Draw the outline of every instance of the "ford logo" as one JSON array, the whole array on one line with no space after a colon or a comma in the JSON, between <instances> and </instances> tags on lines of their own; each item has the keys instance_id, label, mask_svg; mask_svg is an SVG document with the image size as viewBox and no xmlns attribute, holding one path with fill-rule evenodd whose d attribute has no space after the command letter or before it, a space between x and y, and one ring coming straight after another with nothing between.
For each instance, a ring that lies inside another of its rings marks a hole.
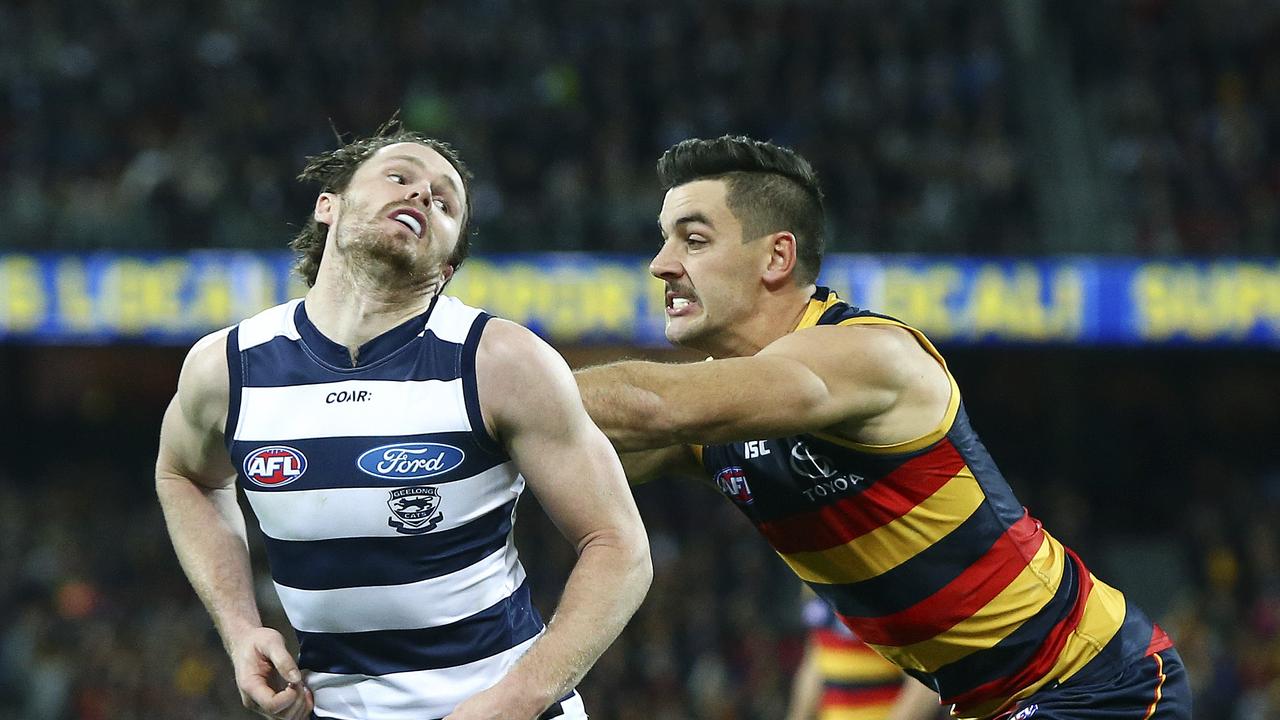
<instances>
[{"instance_id":1,"label":"ford logo","mask_svg":"<svg viewBox=\"0 0 1280 720\"><path fill-rule=\"evenodd\" d=\"M465 458L465 453L460 449L450 445L435 443L416 442L381 446L365 452L356 460L361 472L380 478L402 480L432 477L446 473L460 466Z\"/></svg>"}]
</instances>

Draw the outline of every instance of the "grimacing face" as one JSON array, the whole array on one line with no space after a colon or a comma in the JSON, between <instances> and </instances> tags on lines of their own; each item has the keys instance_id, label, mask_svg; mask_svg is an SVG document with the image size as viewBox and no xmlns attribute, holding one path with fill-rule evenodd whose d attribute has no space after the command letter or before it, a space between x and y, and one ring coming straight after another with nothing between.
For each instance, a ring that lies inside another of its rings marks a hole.
<instances>
[{"instance_id":1,"label":"grimacing face","mask_svg":"<svg viewBox=\"0 0 1280 720\"><path fill-rule=\"evenodd\" d=\"M742 224L728 207L726 182L719 180L697 180L672 188L665 196L659 219L663 240L662 247L650 264L651 274L666 282L666 337L672 343L710 352L721 338L752 311L761 273L768 262L768 248L756 239L744 242Z\"/></svg>"},{"instance_id":2,"label":"grimacing face","mask_svg":"<svg viewBox=\"0 0 1280 720\"><path fill-rule=\"evenodd\" d=\"M433 149L417 143L405 142L382 147L361 164L341 194L323 193L317 201L316 219L332 226L338 250L371 262L387 263L416 277L440 274L446 279L453 273L446 263L459 239L465 208L465 199L462 178L449 161Z\"/></svg>"}]
</instances>

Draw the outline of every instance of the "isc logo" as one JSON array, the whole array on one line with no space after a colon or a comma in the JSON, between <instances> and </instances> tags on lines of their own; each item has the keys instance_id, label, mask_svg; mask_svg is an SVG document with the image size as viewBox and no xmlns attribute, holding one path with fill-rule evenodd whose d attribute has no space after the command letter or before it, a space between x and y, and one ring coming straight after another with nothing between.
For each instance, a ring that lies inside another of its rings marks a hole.
<instances>
[{"instance_id":1,"label":"isc logo","mask_svg":"<svg viewBox=\"0 0 1280 720\"><path fill-rule=\"evenodd\" d=\"M305 456L297 450L287 446L270 446L255 450L246 457L243 464L244 475L252 482L262 487L278 487L295 481L305 473L307 464Z\"/></svg>"}]
</instances>

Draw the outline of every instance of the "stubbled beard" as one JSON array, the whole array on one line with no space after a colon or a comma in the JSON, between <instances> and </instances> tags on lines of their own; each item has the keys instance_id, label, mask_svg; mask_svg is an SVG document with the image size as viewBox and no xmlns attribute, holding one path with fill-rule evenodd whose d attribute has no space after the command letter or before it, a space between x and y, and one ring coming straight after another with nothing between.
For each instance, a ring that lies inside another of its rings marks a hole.
<instances>
[{"instance_id":1,"label":"stubbled beard","mask_svg":"<svg viewBox=\"0 0 1280 720\"><path fill-rule=\"evenodd\" d=\"M432 268L426 253L416 243L408 242L379 223L380 218L367 212L365 207L347 204L343 215L348 218L368 218L363 220L348 220L340 226L338 236L339 247L346 253L352 262L368 271L405 279L415 284L429 279ZM427 242L431 242L431 229L429 225L425 231L428 235Z\"/></svg>"}]
</instances>

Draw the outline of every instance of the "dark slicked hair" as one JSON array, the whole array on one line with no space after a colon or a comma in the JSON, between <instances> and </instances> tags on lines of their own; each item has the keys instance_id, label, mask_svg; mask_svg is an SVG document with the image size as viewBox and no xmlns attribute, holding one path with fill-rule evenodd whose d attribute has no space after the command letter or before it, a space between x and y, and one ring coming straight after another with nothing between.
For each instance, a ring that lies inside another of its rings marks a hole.
<instances>
[{"instance_id":1,"label":"dark slicked hair","mask_svg":"<svg viewBox=\"0 0 1280 720\"><path fill-rule=\"evenodd\" d=\"M662 155L657 164L659 179L666 190L698 180L722 180L726 183L728 207L742 224L744 240L782 231L792 232L797 239L796 283L806 284L815 280L820 269L824 251L825 222L822 192L815 171L807 160L791 149L742 136L726 136L713 139L689 139L672 146Z\"/></svg>"},{"instance_id":2,"label":"dark slicked hair","mask_svg":"<svg viewBox=\"0 0 1280 720\"><path fill-rule=\"evenodd\" d=\"M457 244L448 261L456 270L469 255L471 238L468 227L472 211L470 185L473 176L452 146L445 142L405 129L398 117L394 117L368 137L346 142L339 136L340 147L322 154L308 157L305 167L297 177L299 181L317 183L322 193L342 193L346 190L359 167L382 147L404 142L418 143L435 151L445 158L461 176L465 203ZM315 284L328 233L328 225L319 222L311 215L289 246L299 255L295 269L309 287Z\"/></svg>"}]
</instances>

